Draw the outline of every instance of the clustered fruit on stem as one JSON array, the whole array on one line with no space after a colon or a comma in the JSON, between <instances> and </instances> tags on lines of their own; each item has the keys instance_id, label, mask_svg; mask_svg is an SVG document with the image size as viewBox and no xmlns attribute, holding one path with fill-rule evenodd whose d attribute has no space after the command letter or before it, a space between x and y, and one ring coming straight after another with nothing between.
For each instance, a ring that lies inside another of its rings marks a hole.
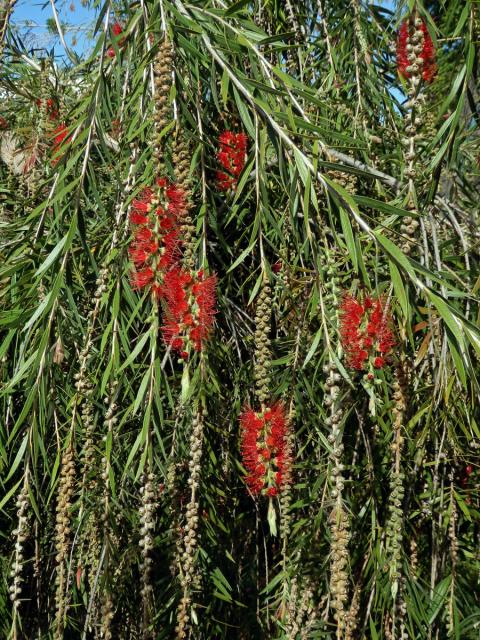
<instances>
[{"instance_id":1,"label":"clustered fruit on stem","mask_svg":"<svg viewBox=\"0 0 480 640\"><path fill-rule=\"evenodd\" d=\"M68 563L71 540L71 514L75 485L75 470L73 445L70 439L62 455L56 510L56 562L57 568L55 605L56 609L55 628L54 640L59 640L63 638L68 601L67 588Z\"/></svg>"},{"instance_id":2,"label":"clustered fruit on stem","mask_svg":"<svg viewBox=\"0 0 480 640\"><path fill-rule=\"evenodd\" d=\"M451 580L449 597L446 615L446 624L449 637L455 637L455 623L454 596L457 573L458 552L459 548L456 530L458 517L456 500L454 492L453 472L450 479L450 510L448 528L448 536L450 543Z\"/></svg>"},{"instance_id":3,"label":"clustered fruit on stem","mask_svg":"<svg viewBox=\"0 0 480 640\"><path fill-rule=\"evenodd\" d=\"M150 606L152 601L153 587L151 583L151 572L153 560L151 556L154 545L154 539L156 500L156 493L154 487L155 475L151 472L144 472L142 479L142 485L140 489L141 497L141 505L139 510L140 518L140 536L139 545L141 549L141 555L142 559L140 567L141 577L141 588L140 592L142 597L143 611L143 638L146 640L149 636Z\"/></svg>"},{"instance_id":4,"label":"clustered fruit on stem","mask_svg":"<svg viewBox=\"0 0 480 640\"><path fill-rule=\"evenodd\" d=\"M347 626L348 616L346 610L348 599L349 584L347 570L349 562L349 552L348 547L350 536L348 514L344 503L343 492L345 486L343 456L344 450L342 425L344 414L341 396L341 375L335 362L332 349L323 368L325 376L325 388L324 403L327 415L325 419L326 426L330 429L328 440L331 447L328 477L332 507L328 517L331 537L330 546L331 551L330 562L330 584L331 604L336 624L336 635L339 640L343 640ZM326 247L326 272L327 276L325 301L337 312L337 321L340 320L340 336L343 347L345 338L355 342L354 350L349 357L349 361L362 367L369 356L357 352L368 349L363 340L368 333L363 317L364 307L353 298L345 295L343 301L343 311L340 301L339 281L330 251Z\"/></svg>"},{"instance_id":5,"label":"clustered fruit on stem","mask_svg":"<svg viewBox=\"0 0 480 640\"><path fill-rule=\"evenodd\" d=\"M271 300L271 290L265 274L256 307L255 322L255 349L254 364L255 392L260 409L256 411L246 406L240 417L241 433L241 449L243 462L247 472L245 480L253 496L262 495L272 498L282 493L291 482L291 455L288 422L283 403L269 403L271 355L269 334L270 328Z\"/></svg>"},{"instance_id":6,"label":"clustered fruit on stem","mask_svg":"<svg viewBox=\"0 0 480 640\"><path fill-rule=\"evenodd\" d=\"M187 637L188 627L191 618L192 594L195 578L195 560L198 544L197 540L199 500L198 495L200 483L201 460L203 445L204 415L203 409L197 406L192 421L192 428L189 445L190 453L188 482L190 489L190 497L186 511L186 521L184 529L184 537L181 555L181 584L183 592L177 615L176 637L181 640Z\"/></svg>"},{"instance_id":7,"label":"clustered fruit on stem","mask_svg":"<svg viewBox=\"0 0 480 640\"><path fill-rule=\"evenodd\" d=\"M170 123L170 94L172 86L173 60L173 49L169 41L166 37L160 45L153 65L154 85L154 133L153 151L155 162L155 167L159 176L164 170L164 146L163 139L165 135L165 129Z\"/></svg>"},{"instance_id":8,"label":"clustered fruit on stem","mask_svg":"<svg viewBox=\"0 0 480 640\"><path fill-rule=\"evenodd\" d=\"M16 529L12 532L15 537L15 548L14 559L10 575L12 582L9 588L10 596L14 611L14 618L13 622L15 635L17 631L18 615L21 602L24 564L24 547L29 535L29 528L28 524L30 500L29 499L29 475L27 466L25 473L23 485L16 502L17 510L17 524Z\"/></svg>"},{"instance_id":9,"label":"clustered fruit on stem","mask_svg":"<svg viewBox=\"0 0 480 640\"><path fill-rule=\"evenodd\" d=\"M404 141L406 166L405 175L408 179L408 194L406 208L413 213L417 213L417 206L415 194L415 179L417 175L416 165L417 155L416 143L419 137L418 130L422 123L422 112L425 99L425 93L421 92L422 82L432 82L436 73L435 54L435 49L424 19L414 14L403 21L398 34L397 45L397 66L399 73L408 81L408 101L404 107L409 109L407 124L405 130L407 136ZM404 237L402 247L402 251L406 254L410 253L416 241L416 232L420 224L414 215L403 217L401 228Z\"/></svg>"},{"instance_id":10,"label":"clustered fruit on stem","mask_svg":"<svg viewBox=\"0 0 480 640\"><path fill-rule=\"evenodd\" d=\"M401 592L402 586L402 554L404 519L403 501L404 497L404 474L401 467L401 457L404 439L403 434L406 405L407 383L406 371L400 362L395 369L394 390L393 396L394 406L392 410L393 418L393 437L391 445L392 455L392 467L390 477L390 488L388 512L388 518L385 524L386 538L386 551L387 565L391 586L392 596L394 600L393 632L395 633L396 622L398 618L400 629L400 638L404 638L403 610L405 606Z\"/></svg>"},{"instance_id":11,"label":"clustered fruit on stem","mask_svg":"<svg viewBox=\"0 0 480 640\"><path fill-rule=\"evenodd\" d=\"M108 558L110 551L112 533L110 524L111 512L111 503L110 474L112 470L110 457L106 457L106 452L102 458L103 510L101 518L103 526L103 542L105 550L105 565L109 571ZM113 447L114 430L115 426L118 422L116 397L118 392L118 380L114 377L110 384L109 392L104 401L106 408L104 419L105 432L103 436L103 440L106 445L110 439L110 446ZM109 579L105 581L102 597L101 620L102 637L106 640L112 640L113 636L111 626L114 615L114 604L112 594L111 576L107 576Z\"/></svg>"},{"instance_id":12,"label":"clustered fruit on stem","mask_svg":"<svg viewBox=\"0 0 480 640\"><path fill-rule=\"evenodd\" d=\"M270 394L271 341L269 335L270 331L271 297L271 289L265 275L257 303L255 317L255 343L254 366L255 387L256 397L261 407L268 401Z\"/></svg>"},{"instance_id":13,"label":"clustered fruit on stem","mask_svg":"<svg viewBox=\"0 0 480 640\"><path fill-rule=\"evenodd\" d=\"M329 518L331 537L331 555L330 564L331 568L330 583L331 602L337 627L337 638L342 640L346 627L346 614L345 607L348 600L348 577L347 570L349 558L348 545L350 536L349 529L349 518L343 501L344 479L344 466L342 462L344 449L342 438L342 427L343 411L340 399L340 387L341 377L334 362L332 358L324 367L327 391L324 401L329 413L325 421L331 430L328 439L331 446L330 463L330 480L331 486L330 493L333 503Z\"/></svg>"},{"instance_id":14,"label":"clustered fruit on stem","mask_svg":"<svg viewBox=\"0 0 480 640\"><path fill-rule=\"evenodd\" d=\"M195 227L190 212L192 205L192 196L190 184L190 155L188 145L179 126L177 128L173 148L173 161L175 181L177 186L184 194L184 213L182 219L181 234L183 245L183 265L187 271L193 271L195 266L195 261L194 257L195 245L194 241Z\"/></svg>"},{"instance_id":15,"label":"clustered fruit on stem","mask_svg":"<svg viewBox=\"0 0 480 640\"><path fill-rule=\"evenodd\" d=\"M314 603L314 599L313 586L309 580L304 578L299 585L297 576L294 575L290 584L289 596L286 608L286 616L285 629L288 640L296 638L300 632L302 638L308 638L308 632L316 621L317 608Z\"/></svg>"}]
</instances>

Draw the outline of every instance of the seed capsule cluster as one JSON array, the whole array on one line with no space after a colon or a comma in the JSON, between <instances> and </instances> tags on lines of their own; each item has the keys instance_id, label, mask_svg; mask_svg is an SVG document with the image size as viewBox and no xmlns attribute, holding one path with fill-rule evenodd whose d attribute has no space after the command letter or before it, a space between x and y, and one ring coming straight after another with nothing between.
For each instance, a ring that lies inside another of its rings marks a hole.
<instances>
[{"instance_id":1,"label":"seed capsule cluster","mask_svg":"<svg viewBox=\"0 0 480 640\"><path fill-rule=\"evenodd\" d=\"M352 194L356 193L358 184L358 180L356 175L342 171L336 170L331 169L326 172L330 179L334 181L341 186L348 192Z\"/></svg>"},{"instance_id":2,"label":"seed capsule cluster","mask_svg":"<svg viewBox=\"0 0 480 640\"><path fill-rule=\"evenodd\" d=\"M56 609L56 638L62 638L64 629L64 621L68 604L66 593L67 583L66 563L70 553L71 535L71 510L76 480L72 434L70 434L70 441L62 456L56 508L56 561L57 565L55 605ZM85 491L89 482L91 467L95 459L93 406L90 397L94 390L87 377L87 368L92 345L93 329L100 309L102 296L107 290L107 277L110 271L106 268L102 268L97 279L94 297L95 302L88 314L88 327L84 345L79 355L80 368L74 377L76 393L72 419L72 428L75 423L75 416L80 409L85 437L82 460L82 496ZM93 528L89 526L88 520L81 539L88 542L89 548L94 541L97 530L96 522L91 523ZM85 546L81 541L79 545L81 551ZM95 558L98 557L98 543L95 552ZM92 477L91 482L97 482Z\"/></svg>"},{"instance_id":3,"label":"seed capsule cluster","mask_svg":"<svg viewBox=\"0 0 480 640\"><path fill-rule=\"evenodd\" d=\"M398 637L402 640L406 640L406 633L403 620L406 613L406 605L403 598L402 548L403 544L404 512L403 504L404 496L404 474L401 469L401 457L404 440L402 433L406 406L407 382L407 376L402 364L396 367L393 394L394 406L392 410L393 418L393 438L391 446L392 456L392 468L390 478L390 491L388 503L388 518L385 525L386 535L386 550L387 564L394 603L394 608L392 618L392 632L395 636L397 619L399 624Z\"/></svg>"},{"instance_id":4,"label":"seed capsule cluster","mask_svg":"<svg viewBox=\"0 0 480 640\"><path fill-rule=\"evenodd\" d=\"M191 271L195 269L194 253L195 227L190 212L192 206L189 174L190 168L190 155L188 145L180 129L178 129L174 140L173 155L173 159L175 182L178 187L184 194L184 214L182 218L181 232L183 247L184 247L183 260L186 269Z\"/></svg>"},{"instance_id":5,"label":"seed capsule cluster","mask_svg":"<svg viewBox=\"0 0 480 640\"><path fill-rule=\"evenodd\" d=\"M156 500L156 493L154 487L155 475L151 472L146 472L142 478L142 485L140 489L141 497L141 505L139 509L140 519L140 537L139 544L141 551L141 562L140 566L141 580L141 588L140 592L142 601L143 613L143 640L150 638L149 626L153 589L151 582L151 573L153 560L151 556L154 546L155 512L157 507Z\"/></svg>"},{"instance_id":6,"label":"seed capsule cluster","mask_svg":"<svg viewBox=\"0 0 480 640\"><path fill-rule=\"evenodd\" d=\"M195 579L195 558L198 545L197 534L199 519L199 507L198 492L200 480L202 450L203 446L204 416L202 408L197 408L192 420L192 429L190 439L189 477L188 482L190 489L190 497L186 512L186 521L184 529L184 544L181 556L181 583L183 594L178 610L177 617L176 636L178 640L186 639L191 616L192 598L192 590Z\"/></svg>"},{"instance_id":7,"label":"seed capsule cluster","mask_svg":"<svg viewBox=\"0 0 480 640\"><path fill-rule=\"evenodd\" d=\"M405 392L406 388L406 382L403 373L399 366L396 371L393 396L394 404L392 411L394 417L393 424L393 440L391 446L393 460L390 481L389 512L388 521L386 525L386 547L390 577L393 583L397 583L401 576L401 560L403 528L404 475L401 471L401 455L404 439L402 434L404 413L406 406Z\"/></svg>"},{"instance_id":8,"label":"seed capsule cluster","mask_svg":"<svg viewBox=\"0 0 480 640\"><path fill-rule=\"evenodd\" d=\"M309 580L305 580L299 585L295 575L291 581L289 597L286 612L286 628L287 638L293 640L299 637L309 638L308 631L314 623L316 619L316 608L314 605L314 596L311 584Z\"/></svg>"},{"instance_id":9,"label":"seed capsule cluster","mask_svg":"<svg viewBox=\"0 0 480 640\"><path fill-rule=\"evenodd\" d=\"M457 571L458 555L459 546L456 531L458 517L456 499L454 493L453 472L450 481L450 510L448 530L448 536L450 544L451 580L449 600L446 612L446 626L448 633L448 637L455 638L454 595Z\"/></svg>"},{"instance_id":10,"label":"seed capsule cluster","mask_svg":"<svg viewBox=\"0 0 480 640\"><path fill-rule=\"evenodd\" d=\"M93 394L94 388L89 380L84 379L82 386L81 419L84 436L84 444L82 452L82 466L81 470L82 478L82 489L88 491L93 490L97 482L97 459L95 445L95 431L96 425L93 412Z\"/></svg>"},{"instance_id":11,"label":"seed capsule cluster","mask_svg":"<svg viewBox=\"0 0 480 640\"><path fill-rule=\"evenodd\" d=\"M410 542L410 573L414 580L418 579L418 545L416 540L413 537Z\"/></svg>"},{"instance_id":12,"label":"seed capsule cluster","mask_svg":"<svg viewBox=\"0 0 480 640\"><path fill-rule=\"evenodd\" d=\"M415 180L418 176L417 161L418 154L416 145L421 136L419 130L423 122L422 114L425 101L425 94L420 89L423 75L426 69L426 60L423 54L426 44L425 26L421 18L415 17L413 23L413 31L407 21L402 25L399 36L398 55L400 72L408 78L408 100L405 105L408 110L407 121L405 129L406 137L403 141L405 149L404 155L406 163L405 176L408 180L408 198L406 206L413 214L417 213L417 207L415 195ZM401 228L403 238L402 251L408 255L417 241L418 220L413 215L403 218Z\"/></svg>"},{"instance_id":13,"label":"seed capsule cluster","mask_svg":"<svg viewBox=\"0 0 480 640\"><path fill-rule=\"evenodd\" d=\"M87 495L97 498L98 481L100 476L99 463L96 447L96 423L94 413L94 387L88 378L88 362L91 355L94 325L100 309L102 295L107 291L107 277L109 272L106 268L102 268L96 281L96 289L94 293L94 306L89 310L87 336L79 357L80 365L79 371L75 374L76 384L76 405L74 411L80 413L81 417L83 444L81 454L81 491L82 509ZM86 520L85 525L80 531L79 540L79 564L84 572L85 578L93 580L96 573L101 546L98 523L98 509L92 509Z\"/></svg>"},{"instance_id":14,"label":"seed capsule cluster","mask_svg":"<svg viewBox=\"0 0 480 640\"><path fill-rule=\"evenodd\" d=\"M110 525L111 506L110 501L110 481L109 477L111 469L110 461L105 455L101 460L102 466L103 500L103 511L101 515L101 519L103 526L103 538L107 555L111 543L112 533ZM111 586L111 578L107 574L107 579L102 597L101 616L101 637L107 640L112 640L113 636L111 626L114 615L114 605ZM116 397L118 386L118 379L112 379L110 386L109 394L105 397L104 402L107 407L104 418L104 433L103 440L105 444L109 436L113 444L113 436L114 428L118 421Z\"/></svg>"},{"instance_id":15,"label":"seed capsule cluster","mask_svg":"<svg viewBox=\"0 0 480 640\"><path fill-rule=\"evenodd\" d=\"M270 389L271 343L269 335L270 331L271 297L271 288L265 278L257 303L255 318L255 344L254 367L254 373L256 388L256 395L259 403L262 407L270 397Z\"/></svg>"},{"instance_id":16,"label":"seed capsule cluster","mask_svg":"<svg viewBox=\"0 0 480 640\"><path fill-rule=\"evenodd\" d=\"M341 377L335 364L331 360L324 368L327 388L324 401L329 413L325 421L331 430L328 439L331 446L330 463L330 480L331 486L330 495L333 501L333 505L329 517L331 537L331 558L330 562L331 572L330 582L331 602L337 626L337 637L342 639L346 626L346 614L345 607L348 596L348 579L347 568L349 560L348 544L349 540L349 519L343 503L343 492L345 484L343 472L344 468L342 461L344 449L341 425L343 417L343 411L339 398Z\"/></svg>"},{"instance_id":17,"label":"seed capsule cluster","mask_svg":"<svg viewBox=\"0 0 480 640\"><path fill-rule=\"evenodd\" d=\"M347 569L349 562L349 520L343 501L343 492L345 484L343 459L344 447L342 440L343 436L341 425L343 418L343 411L340 395L341 376L332 358L323 367L326 388L323 402L327 412L325 423L330 429L328 440L331 446L329 474L330 496L333 502L329 518L331 541L330 576L331 605L337 625L337 638L343 638L345 631L347 618L345 609L348 597L348 578ZM330 251L326 249L326 275L324 300L329 307L338 310L340 290L338 285L339 281ZM337 312L337 324L340 319Z\"/></svg>"},{"instance_id":18,"label":"seed capsule cluster","mask_svg":"<svg viewBox=\"0 0 480 640\"><path fill-rule=\"evenodd\" d=\"M452 480L450 490L450 515L448 531L448 535L450 542L450 551L452 570L452 574L455 573L458 557L458 540L456 534L456 526L458 517L456 501L454 494L453 482Z\"/></svg>"},{"instance_id":19,"label":"seed capsule cluster","mask_svg":"<svg viewBox=\"0 0 480 640\"><path fill-rule=\"evenodd\" d=\"M400 228L402 235L402 241L401 248L404 253L408 255L412 250L414 246L418 241L418 234L417 232L420 225L416 217L409 216L405 216L402 220ZM412 213L416 213L415 207L411 205L407 206Z\"/></svg>"},{"instance_id":20,"label":"seed capsule cluster","mask_svg":"<svg viewBox=\"0 0 480 640\"><path fill-rule=\"evenodd\" d=\"M161 175L164 167L164 146L162 142L162 133L170 122L169 114L170 110L169 98L172 85L173 50L169 41L165 38L158 50L153 67L154 81L154 124L155 134L153 148L153 153L156 163L157 175Z\"/></svg>"},{"instance_id":21,"label":"seed capsule cluster","mask_svg":"<svg viewBox=\"0 0 480 640\"><path fill-rule=\"evenodd\" d=\"M23 578L24 556L24 545L28 538L28 527L29 507L30 503L28 493L28 471L26 471L23 486L17 498L16 504L17 510L17 526L12 533L15 537L15 550L14 559L10 575L12 582L9 588L10 596L12 602L15 618L21 603L21 599Z\"/></svg>"},{"instance_id":22,"label":"seed capsule cluster","mask_svg":"<svg viewBox=\"0 0 480 640\"><path fill-rule=\"evenodd\" d=\"M360 599L361 589L359 584L357 584L353 592L353 596L351 602L346 618L345 640L354 640L357 636L357 629L359 621L360 605Z\"/></svg>"},{"instance_id":23,"label":"seed capsule cluster","mask_svg":"<svg viewBox=\"0 0 480 640\"><path fill-rule=\"evenodd\" d=\"M111 593L107 592L104 596L101 609L101 638L105 640L113 640L113 636L111 626L112 621L114 617L114 610L113 601Z\"/></svg>"},{"instance_id":24,"label":"seed capsule cluster","mask_svg":"<svg viewBox=\"0 0 480 640\"><path fill-rule=\"evenodd\" d=\"M400 577L401 552L403 535L402 531L403 527L403 509L402 507L404 495L404 475L401 473L393 473L390 479L389 514L388 524L386 526L386 531L387 539L386 548L389 559L388 565L390 576L392 581L397 582Z\"/></svg>"},{"instance_id":25,"label":"seed capsule cluster","mask_svg":"<svg viewBox=\"0 0 480 640\"><path fill-rule=\"evenodd\" d=\"M55 606L56 607L55 640L62 640L64 630L64 620L68 603L66 591L67 583L67 564L71 541L71 529L70 524L76 474L75 475L74 452L71 440L64 451L62 457L56 509L56 562L57 566Z\"/></svg>"},{"instance_id":26,"label":"seed capsule cluster","mask_svg":"<svg viewBox=\"0 0 480 640\"><path fill-rule=\"evenodd\" d=\"M282 482L282 489L280 495L280 511L281 515L280 526L280 537L282 538L285 550L287 544L287 540L290 533L291 523L291 516L290 511L292 496L291 486L292 482L291 463L284 466ZM284 451L285 459L289 461L293 460L294 443L292 430L288 428L285 438L285 446ZM288 426L292 424L294 417L294 411L290 409L287 421Z\"/></svg>"}]
</instances>

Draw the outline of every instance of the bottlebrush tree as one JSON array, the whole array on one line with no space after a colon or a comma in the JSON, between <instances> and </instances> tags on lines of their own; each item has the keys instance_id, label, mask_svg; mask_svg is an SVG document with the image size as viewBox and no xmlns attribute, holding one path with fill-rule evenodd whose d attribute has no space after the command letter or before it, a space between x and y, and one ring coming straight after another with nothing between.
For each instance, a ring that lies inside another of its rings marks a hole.
<instances>
[{"instance_id":1,"label":"bottlebrush tree","mask_svg":"<svg viewBox=\"0 0 480 640\"><path fill-rule=\"evenodd\" d=\"M15 639L334 639L477 639L480 627L479 212L478 46L480 33L480 6L472 0L428 2L170 0L130 2L84 2L97 12L96 46L82 59L68 49L62 62L50 52L27 49L16 35L12 1L0 6L1 107L0 128L0 508L0 637Z\"/></svg>"}]
</instances>

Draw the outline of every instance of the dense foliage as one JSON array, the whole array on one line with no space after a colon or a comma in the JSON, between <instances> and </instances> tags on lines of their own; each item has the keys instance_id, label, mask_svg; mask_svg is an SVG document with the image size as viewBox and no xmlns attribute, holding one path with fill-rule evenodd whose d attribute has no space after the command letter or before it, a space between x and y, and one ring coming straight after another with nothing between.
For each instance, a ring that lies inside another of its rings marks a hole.
<instances>
[{"instance_id":1,"label":"dense foliage","mask_svg":"<svg viewBox=\"0 0 480 640\"><path fill-rule=\"evenodd\" d=\"M62 64L47 53L27 51L8 25L12 0L0 2L2 116L0 120L0 404L1 533L0 632L1 638L197 638L473 639L480 635L479 386L479 78L480 6L473 0L399 1L394 9L361 0L141 0L133 3L96 0L95 49L83 60L69 50Z\"/></svg>"}]
</instances>

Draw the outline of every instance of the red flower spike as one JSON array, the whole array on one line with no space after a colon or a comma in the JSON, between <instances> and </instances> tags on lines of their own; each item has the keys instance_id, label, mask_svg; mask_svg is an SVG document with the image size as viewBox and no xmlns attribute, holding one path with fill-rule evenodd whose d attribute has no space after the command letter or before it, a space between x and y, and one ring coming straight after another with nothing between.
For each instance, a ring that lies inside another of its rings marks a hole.
<instances>
[{"instance_id":1,"label":"red flower spike","mask_svg":"<svg viewBox=\"0 0 480 640\"><path fill-rule=\"evenodd\" d=\"M115 22L112 28L112 32L115 37L118 37L123 31L122 26L117 22Z\"/></svg>"},{"instance_id":2,"label":"red flower spike","mask_svg":"<svg viewBox=\"0 0 480 640\"><path fill-rule=\"evenodd\" d=\"M130 212L130 221L134 224L140 225L148 223L149 219L148 217L134 210Z\"/></svg>"},{"instance_id":3,"label":"red flower spike","mask_svg":"<svg viewBox=\"0 0 480 640\"><path fill-rule=\"evenodd\" d=\"M230 131L225 131L219 135L219 150L217 154L217 160L224 170L217 171L217 183L220 190L227 191L236 187L239 177L245 165L245 159L248 139L245 133L234 133Z\"/></svg>"},{"instance_id":4,"label":"red flower spike","mask_svg":"<svg viewBox=\"0 0 480 640\"><path fill-rule=\"evenodd\" d=\"M68 137L68 129L64 123L59 124L53 132L53 157L51 161L52 166L54 166L60 161L63 156L61 152L62 147L72 141L72 136Z\"/></svg>"},{"instance_id":5,"label":"red flower spike","mask_svg":"<svg viewBox=\"0 0 480 640\"><path fill-rule=\"evenodd\" d=\"M133 286L137 288L150 288L152 294L158 299L165 298L164 277L175 265L179 254L180 244L180 233L181 215L185 210L184 206L185 198L183 191L174 185L170 184L164 179L160 179L156 181L157 187L156 193L150 188L145 188L137 198L132 201L129 217L134 229L134 235L129 250L130 257L134 265L134 269L131 278ZM147 279L142 276L142 270L148 267L153 275Z\"/></svg>"},{"instance_id":6,"label":"red flower spike","mask_svg":"<svg viewBox=\"0 0 480 640\"><path fill-rule=\"evenodd\" d=\"M54 121L58 119L59 115L54 99L48 98L46 101L46 111L51 121ZM43 103L43 99L36 99L36 105L40 108Z\"/></svg>"},{"instance_id":7,"label":"red flower spike","mask_svg":"<svg viewBox=\"0 0 480 640\"><path fill-rule=\"evenodd\" d=\"M290 479L291 459L287 443L288 426L283 405L276 404L262 412L256 412L247 407L240 416L241 434L241 448L243 463L247 471L246 482L254 496L260 494L272 497L280 493Z\"/></svg>"},{"instance_id":8,"label":"red flower spike","mask_svg":"<svg viewBox=\"0 0 480 640\"><path fill-rule=\"evenodd\" d=\"M433 42L426 25L424 20L421 27L423 34L423 49L420 57L423 59L423 69L422 73L423 79L427 82L432 82L436 73L437 69L435 62L436 54Z\"/></svg>"},{"instance_id":9,"label":"red flower spike","mask_svg":"<svg viewBox=\"0 0 480 640\"><path fill-rule=\"evenodd\" d=\"M132 286L135 288L144 288L151 284L154 277L154 273L152 267L147 267L144 269L140 270L133 273L131 278Z\"/></svg>"},{"instance_id":10,"label":"red flower spike","mask_svg":"<svg viewBox=\"0 0 480 640\"><path fill-rule=\"evenodd\" d=\"M216 276L205 277L201 271L193 275L177 266L165 275L164 284L166 307L165 315L166 319L163 329L165 341L176 350L175 341L176 337L182 337L185 345L187 344L197 351L201 351L213 325L216 297L215 293L216 283Z\"/></svg>"},{"instance_id":11,"label":"red flower spike","mask_svg":"<svg viewBox=\"0 0 480 640\"><path fill-rule=\"evenodd\" d=\"M368 370L370 365L378 369L383 368L387 361L387 357L395 344L391 316L383 299L376 299L366 296L362 303L351 295L345 294L340 307L340 339L346 355L347 364L352 368L358 370Z\"/></svg>"},{"instance_id":12,"label":"red flower spike","mask_svg":"<svg viewBox=\"0 0 480 640\"><path fill-rule=\"evenodd\" d=\"M432 82L437 71L437 67L435 63L436 53L434 45L426 24L422 18L422 24L420 28L423 34L422 50L419 57L423 60L422 71L422 77L425 82ZM403 21L398 32L397 43L397 67L399 74L405 78L410 78L410 72L407 70L411 63L408 58L408 51L409 37L414 28L410 18Z\"/></svg>"},{"instance_id":13,"label":"red flower spike","mask_svg":"<svg viewBox=\"0 0 480 640\"><path fill-rule=\"evenodd\" d=\"M409 77L406 70L409 65L408 55L407 50L407 43L409 35L409 27L408 23L405 19L401 24L398 34L397 41L397 68L399 73L404 77Z\"/></svg>"},{"instance_id":14,"label":"red flower spike","mask_svg":"<svg viewBox=\"0 0 480 640\"><path fill-rule=\"evenodd\" d=\"M123 33L123 29L121 25L116 21L111 28L111 31L114 37L117 38ZM110 46L106 52L108 57L113 58L115 57L115 50L113 46ZM120 49L124 44L126 38L121 38L118 43Z\"/></svg>"}]
</instances>

